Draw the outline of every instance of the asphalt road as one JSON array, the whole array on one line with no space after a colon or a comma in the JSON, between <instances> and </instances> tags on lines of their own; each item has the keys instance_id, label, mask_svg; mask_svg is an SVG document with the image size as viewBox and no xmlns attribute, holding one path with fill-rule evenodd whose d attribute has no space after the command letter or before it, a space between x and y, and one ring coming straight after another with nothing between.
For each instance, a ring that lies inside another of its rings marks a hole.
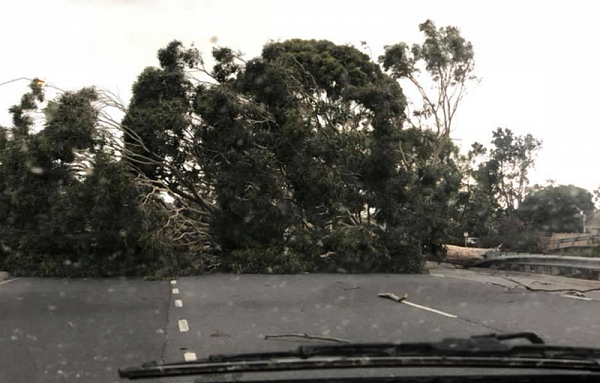
<instances>
[{"instance_id":1,"label":"asphalt road","mask_svg":"<svg viewBox=\"0 0 600 383\"><path fill-rule=\"evenodd\" d=\"M600 347L600 295L571 299L562 295L516 289L505 280L506 288L499 286L498 277L476 273L460 273L444 270L428 275L215 275L160 282L121 279L105 280L18 279L0 284L0 383L61 382L118 382L117 368L155 360L170 362L213 354L289 349L302 344L320 341L292 338L265 339L266 335L306 334L358 341L425 341L495 332L534 331L552 343ZM408 293L408 305L376 297L381 292ZM560 280L542 282L522 276L520 281L532 285L537 282L546 287L568 283ZM586 288L600 286L600 282L586 282Z\"/></svg>"},{"instance_id":2,"label":"asphalt road","mask_svg":"<svg viewBox=\"0 0 600 383\"><path fill-rule=\"evenodd\" d=\"M0 285L0 383L69 382L117 382L117 369L124 364L136 364L161 355L166 339L165 331L171 292L167 283L117 280L84 280L28 279L24 278Z\"/></svg>"}]
</instances>

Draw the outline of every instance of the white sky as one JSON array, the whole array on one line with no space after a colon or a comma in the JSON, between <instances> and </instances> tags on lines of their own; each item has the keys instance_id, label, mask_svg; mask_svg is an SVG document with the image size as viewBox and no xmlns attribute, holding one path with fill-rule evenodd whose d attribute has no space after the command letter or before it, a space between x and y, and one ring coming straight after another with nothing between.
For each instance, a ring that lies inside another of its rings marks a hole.
<instances>
[{"instance_id":1,"label":"white sky","mask_svg":"<svg viewBox=\"0 0 600 383\"><path fill-rule=\"evenodd\" d=\"M1 0L0 8L0 83L19 77L38 77L63 89L75 89L93 84L117 92L127 101L132 83L144 67L157 64L156 51L175 38L189 45L193 43L208 57L212 46L210 36L218 36L218 44L242 50L249 58L258 55L264 43L271 39L306 38L327 39L339 44L350 43L358 47L366 40L377 58L384 46L402 41L410 44L423 41L417 25L430 17L438 26L455 25L474 44L476 56L476 73L483 81L465 98L456 118L454 136L465 149L475 140L488 145L493 129L506 126L519 134L531 133L545 142L531 179L539 184L550 178L562 184L573 184L592 190L600 186L600 130L596 115L600 100L600 79L598 75L600 52L600 1L398 1L353 1L301 0L297 1L93 0ZM0 86L0 125L10 125L8 106L15 104L26 89L27 81Z\"/></svg>"}]
</instances>

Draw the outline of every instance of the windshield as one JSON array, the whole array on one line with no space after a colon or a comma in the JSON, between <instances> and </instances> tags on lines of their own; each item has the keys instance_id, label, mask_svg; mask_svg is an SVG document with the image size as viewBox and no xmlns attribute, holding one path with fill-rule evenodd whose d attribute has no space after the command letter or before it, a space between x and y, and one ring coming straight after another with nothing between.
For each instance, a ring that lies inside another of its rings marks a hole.
<instances>
[{"instance_id":1,"label":"windshield","mask_svg":"<svg viewBox=\"0 0 600 383\"><path fill-rule=\"evenodd\" d=\"M596 51L598 8L592 1L471 2L229 1L28 1L0 3L3 25L0 90L0 382L118 382L118 368L156 363L193 362L211 355L293 350L299 346L364 342L431 342L494 333L533 332L552 345L598 347L600 284L600 177L597 172L598 134L594 114L597 102ZM450 368L419 370L429 376L450 372Z\"/></svg>"}]
</instances>

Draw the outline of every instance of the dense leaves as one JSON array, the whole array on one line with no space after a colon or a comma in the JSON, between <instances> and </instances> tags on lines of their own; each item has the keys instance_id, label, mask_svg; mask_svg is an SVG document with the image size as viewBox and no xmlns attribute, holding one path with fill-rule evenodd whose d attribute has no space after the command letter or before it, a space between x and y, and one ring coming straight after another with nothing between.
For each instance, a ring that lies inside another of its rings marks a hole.
<instances>
[{"instance_id":1,"label":"dense leaves","mask_svg":"<svg viewBox=\"0 0 600 383\"><path fill-rule=\"evenodd\" d=\"M524 136L517 136L509 129L498 128L493 134L492 145L484 163L479 167L478 178L492 194L509 217L523 200L529 182L528 174L534 163L535 154L541 149L541 142L529 134Z\"/></svg>"},{"instance_id":2,"label":"dense leaves","mask_svg":"<svg viewBox=\"0 0 600 383\"><path fill-rule=\"evenodd\" d=\"M196 57L194 49L187 49L175 41L160 53L161 69L146 69L134 87L134 96L122 125L141 139L129 139L125 149L126 158L156 184L168 191L185 208L179 211L184 217L197 211L209 227L197 229L208 239L207 245L221 252L221 267L237 271L302 270L378 270L417 271L422 264L424 252L437 252L449 229L450 197L459 188L460 178L455 161L458 154L453 144L445 143L438 162L429 160L440 150L435 134L415 128L404 129L406 102L400 86L366 55L351 46L340 46L326 41L296 40L266 44L260 57L246 60L228 47L213 50L214 65L212 71L207 71L201 58L192 63L190 70L212 81L194 81L184 69L190 66L182 57ZM140 109L148 116L142 125L131 118ZM186 90L175 95L162 91L166 81L171 81L170 89ZM175 99L181 108L164 109L165 99ZM156 139L166 135L175 138L176 150L166 141ZM168 120L164 113L179 117Z\"/></svg>"},{"instance_id":3,"label":"dense leaves","mask_svg":"<svg viewBox=\"0 0 600 383\"><path fill-rule=\"evenodd\" d=\"M336 251L346 246L357 246L343 241L356 241L352 230L344 231L343 227L361 226L372 235L365 246L383 246L383 230L376 224L396 226L397 215L392 211L394 198L383 196L393 184L399 189L403 186L402 174L396 169L400 136L396 123L403 118L404 100L400 88L365 55L352 47L336 45L326 41L291 40L265 46L262 57L248 61L244 68L238 67L236 77L211 88L203 88L199 95L196 110L205 124L202 140L208 151L221 154L206 165L208 178L215 180L217 211L213 218L213 230L224 249L232 251L270 245L297 250L298 236L314 244L308 253L299 252L307 261L329 251L332 259L347 257ZM375 258L386 259L385 251L373 252ZM365 264L357 255L356 265ZM370 262L371 267L377 267L377 263Z\"/></svg>"},{"instance_id":4,"label":"dense leaves","mask_svg":"<svg viewBox=\"0 0 600 383\"><path fill-rule=\"evenodd\" d=\"M179 149L183 139L183 129L189 124L188 115L192 85L187 79L185 68L192 67L198 62L199 58L194 50L183 50L180 42L174 41L165 48L159 51L158 56L161 68L148 67L141 73L133 87L133 96L123 122L127 129L124 138L127 150L133 154L130 159L130 164L138 168L147 176L154 179L163 179L171 184L172 188L176 189L178 185L172 178L171 173L159 164L168 156L180 165L186 160L180 155ZM148 155L149 158L142 158L138 155Z\"/></svg>"},{"instance_id":5,"label":"dense leaves","mask_svg":"<svg viewBox=\"0 0 600 383\"><path fill-rule=\"evenodd\" d=\"M537 188L528 194L528 177L541 143L530 135L518 136L508 129L496 129L489 149L477 143L466 156L448 139L453 115L473 74L473 48L454 27L437 28L430 20L420 26L426 41L410 49L404 43L388 47L379 64L354 47L321 40L293 40L267 43L258 57L247 59L228 46L213 49L213 66L208 70L198 50L174 41L158 52L159 67L145 68L133 85L133 95L127 107L113 97L90 88L64 93L44 107L45 121L36 123L32 116L45 101L41 81L35 80L18 105L12 106L13 127L0 129L0 267L21 274L77 276L195 274L212 270L277 273L311 271L342 272L419 272L427 255L442 259L446 242L461 242L464 230L480 238L482 244L515 251L539 251L540 235L555 231L577 230L579 212L592 210L591 194L573 186ZM432 103L425 92L422 110L411 110L398 81L407 78L423 91L417 79L420 66L430 75L442 103ZM414 123L414 116L435 125ZM123 119L114 119L115 106Z\"/></svg>"},{"instance_id":6,"label":"dense leaves","mask_svg":"<svg viewBox=\"0 0 600 383\"><path fill-rule=\"evenodd\" d=\"M541 231L548 233L574 233L583 231L583 221L582 213L590 217L594 209L593 196L589 191L572 185L549 185L545 187L537 188L525 198L519 207L518 211L518 215L522 221L529 223Z\"/></svg>"},{"instance_id":7,"label":"dense leaves","mask_svg":"<svg viewBox=\"0 0 600 383\"><path fill-rule=\"evenodd\" d=\"M463 185L457 197L456 212L457 227L452 240L456 243L462 243L462 232L468 232L470 236L480 238L480 246L497 246L502 245L502 249L522 252L531 251L540 252L539 243L540 228L531 224L530 219L523 222L514 214L525 196L529 182L528 175L535 162L535 156L542 143L530 135L517 136L509 129L498 128L493 133L490 149L478 143L473 144L471 151L464 157L462 167Z\"/></svg>"},{"instance_id":8,"label":"dense leaves","mask_svg":"<svg viewBox=\"0 0 600 383\"><path fill-rule=\"evenodd\" d=\"M538 230L533 226L523 222L515 217L502 216L496 221L494 230L488 233L487 235L480 238L479 245L486 248L497 247L504 251L512 252L535 253L541 253L544 238L543 233Z\"/></svg>"},{"instance_id":9,"label":"dense leaves","mask_svg":"<svg viewBox=\"0 0 600 383\"><path fill-rule=\"evenodd\" d=\"M29 96L22 97L24 101L10 109L15 117L15 126L11 129L2 129L0 159L0 267L17 274L35 275L92 276L134 274L143 275L158 264L158 247L153 234L161 220L159 212L151 212L142 208L138 201L139 191L129 170L109 154L98 150L95 139L98 111L94 103L98 97L93 89L84 89L78 92L65 92L46 109L46 120L41 130L36 131L33 119L26 113L38 109L38 105L31 105ZM42 101L43 97L38 94L38 84L33 82L31 94L37 94L36 100Z\"/></svg>"}]
</instances>

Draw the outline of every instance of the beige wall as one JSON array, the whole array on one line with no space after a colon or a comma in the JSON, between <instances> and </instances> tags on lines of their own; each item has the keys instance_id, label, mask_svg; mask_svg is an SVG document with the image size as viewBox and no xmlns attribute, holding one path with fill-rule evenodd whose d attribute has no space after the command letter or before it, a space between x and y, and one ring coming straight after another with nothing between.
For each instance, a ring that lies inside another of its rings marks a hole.
<instances>
[{"instance_id":1,"label":"beige wall","mask_svg":"<svg viewBox=\"0 0 600 383\"><path fill-rule=\"evenodd\" d=\"M589 235L590 234L578 233L553 233L551 239L549 240L556 240L570 238L585 236Z\"/></svg>"}]
</instances>

